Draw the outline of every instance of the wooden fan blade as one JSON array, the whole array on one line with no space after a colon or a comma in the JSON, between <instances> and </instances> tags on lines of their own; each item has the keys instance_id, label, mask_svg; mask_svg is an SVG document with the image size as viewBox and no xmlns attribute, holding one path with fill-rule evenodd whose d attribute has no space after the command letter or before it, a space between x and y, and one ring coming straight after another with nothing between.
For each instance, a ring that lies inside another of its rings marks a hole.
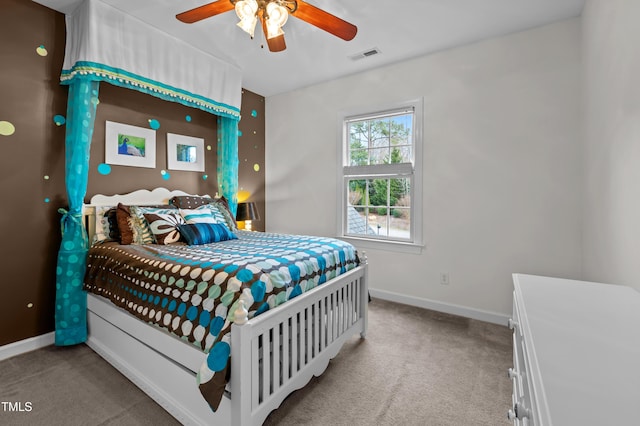
<instances>
[{"instance_id":1,"label":"wooden fan blade","mask_svg":"<svg viewBox=\"0 0 640 426\"><path fill-rule=\"evenodd\" d=\"M234 9L235 6L228 0L219 0L181 13L176 15L177 19L185 23L193 23Z\"/></svg>"},{"instance_id":2,"label":"wooden fan blade","mask_svg":"<svg viewBox=\"0 0 640 426\"><path fill-rule=\"evenodd\" d=\"M263 33L270 51L273 52L278 52L286 50L286 45L284 37L284 34L274 37L270 39L268 37L268 32L266 27L266 23L261 14L260 19L262 23Z\"/></svg>"},{"instance_id":3,"label":"wooden fan blade","mask_svg":"<svg viewBox=\"0 0 640 426\"><path fill-rule=\"evenodd\" d=\"M301 0L297 0L297 8L291 15L303 20L346 41L352 40L358 31L356 26L312 5Z\"/></svg>"}]
</instances>

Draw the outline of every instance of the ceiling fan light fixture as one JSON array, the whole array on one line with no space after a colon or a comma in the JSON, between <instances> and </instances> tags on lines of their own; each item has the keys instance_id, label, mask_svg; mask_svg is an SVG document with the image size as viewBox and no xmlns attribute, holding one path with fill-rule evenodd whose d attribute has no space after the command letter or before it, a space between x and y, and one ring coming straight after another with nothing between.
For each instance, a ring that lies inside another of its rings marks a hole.
<instances>
[{"instance_id":1,"label":"ceiling fan light fixture","mask_svg":"<svg viewBox=\"0 0 640 426\"><path fill-rule=\"evenodd\" d=\"M267 23L266 27L267 29L267 38L270 39L282 35L284 35L284 31L281 28L281 27L270 25Z\"/></svg>"},{"instance_id":2,"label":"ceiling fan light fixture","mask_svg":"<svg viewBox=\"0 0 640 426\"><path fill-rule=\"evenodd\" d=\"M287 21L289 13L286 8L274 1L267 4L266 9L266 18L267 38L270 39L284 34L282 27Z\"/></svg>"},{"instance_id":3,"label":"ceiling fan light fixture","mask_svg":"<svg viewBox=\"0 0 640 426\"><path fill-rule=\"evenodd\" d=\"M350 23L303 0L215 0L178 14L175 18L184 23L191 24L230 11L234 9L239 19L238 26L253 38L256 25L259 19L269 48L270 52L280 52L286 49L283 26L287 21L289 14L294 14L297 18L346 41L352 40L357 35L357 27Z\"/></svg>"},{"instance_id":4,"label":"ceiling fan light fixture","mask_svg":"<svg viewBox=\"0 0 640 426\"><path fill-rule=\"evenodd\" d=\"M249 34L252 39L254 36L255 29L257 22L257 17L255 16L244 17L240 22L236 23L238 24L236 25Z\"/></svg>"},{"instance_id":5,"label":"ceiling fan light fixture","mask_svg":"<svg viewBox=\"0 0 640 426\"><path fill-rule=\"evenodd\" d=\"M236 2L235 6L235 10L238 17L240 21L237 25L246 32L253 38L257 21L258 4L256 0L241 0Z\"/></svg>"},{"instance_id":6,"label":"ceiling fan light fixture","mask_svg":"<svg viewBox=\"0 0 640 426\"><path fill-rule=\"evenodd\" d=\"M251 15L256 15L259 7L256 0L240 0L235 3L235 10L238 18L242 20Z\"/></svg>"}]
</instances>

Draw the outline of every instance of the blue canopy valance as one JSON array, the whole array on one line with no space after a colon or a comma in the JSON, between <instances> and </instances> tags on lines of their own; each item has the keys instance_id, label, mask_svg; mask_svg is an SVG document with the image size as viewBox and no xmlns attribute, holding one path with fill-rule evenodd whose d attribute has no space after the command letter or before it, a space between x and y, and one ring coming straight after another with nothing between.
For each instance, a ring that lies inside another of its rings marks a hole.
<instances>
[{"instance_id":1,"label":"blue canopy valance","mask_svg":"<svg viewBox=\"0 0 640 426\"><path fill-rule=\"evenodd\" d=\"M87 340L86 306L87 299L82 287L89 243L82 218L82 210L88 179L90 146L93 132L100 81L138 91L209 112L218 116L218 161L217 166L218 192L229 200L231 210L235 213L237 198L238 162L237 150L241 95L241 76L238 69L98 0L86 0L66 16L67 34L65 57L60 83L69 85L65 141L66 157L66 186L69 210L62 210L62 240L58 255L56 278L55 345L74 345Z\"/></svg>"}]
</instances>

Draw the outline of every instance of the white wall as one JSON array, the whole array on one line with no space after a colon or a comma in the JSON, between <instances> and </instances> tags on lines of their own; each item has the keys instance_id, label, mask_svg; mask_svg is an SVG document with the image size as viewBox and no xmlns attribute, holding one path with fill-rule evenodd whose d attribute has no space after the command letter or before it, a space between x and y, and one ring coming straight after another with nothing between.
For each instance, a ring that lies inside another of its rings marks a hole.
<instances>
[{"instance_id":1,"label":"white wall","mask_svg":"<svg viewBox=\"0 0 640 426\"><path fill-rule=\"evenodd\" d=\"M585 175L583 277L589 280L631 285L640 290L640 51L637 44L640 39L640 2L636 0L608 0L604 1L588 1L583 12L583 46L585 86L585 138L584 167Z\"/></svg>"},{"instance_id":2,"label":"white wall","mask_svg":"<svg viewBox=\"0 0 640 426\"><path fill-rule=\"evenodd\" d=\"M267 231L336 236L336 196L338 111L363 106L373 106L424 97L424 239L427 248L419 255L367 249L370 266L370 287L420 300L435 302L507 316L511 313L512 272L579 278L581 270L581 152L579 144L580 120L580 19L575 19L532 30L457 48L266 99L266 169ZM439 272L450 272L450 286L439 284Z\"/></svg>"}]
</instances>

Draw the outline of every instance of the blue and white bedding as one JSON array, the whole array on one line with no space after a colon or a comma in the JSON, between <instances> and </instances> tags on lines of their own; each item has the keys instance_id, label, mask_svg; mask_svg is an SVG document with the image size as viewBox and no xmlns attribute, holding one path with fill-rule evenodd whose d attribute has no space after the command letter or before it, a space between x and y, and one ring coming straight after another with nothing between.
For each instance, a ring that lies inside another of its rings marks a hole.
<instances>
[{"instance_id":1,"label":"blue and white bedding","mask_svg":"<svg viewBox=\"0 0 640 426\"><path fill-rule=\"evenodd\" d=\"M124 245L111 241L93 245L89 251L84 286L85 290L105 297L137 317L164 329L198 347L208 354L198 375L200 390L211 407L217 409L227 382L230 349L229 338L230 324L235 321L234 313L240 300L244 301L251 318L275 307L357 266L359 262L355 248L346 242L332 238L237 231L238 238L209 244L189 246L183 243L167 244Z\"/></svg>"}]
</instances>

